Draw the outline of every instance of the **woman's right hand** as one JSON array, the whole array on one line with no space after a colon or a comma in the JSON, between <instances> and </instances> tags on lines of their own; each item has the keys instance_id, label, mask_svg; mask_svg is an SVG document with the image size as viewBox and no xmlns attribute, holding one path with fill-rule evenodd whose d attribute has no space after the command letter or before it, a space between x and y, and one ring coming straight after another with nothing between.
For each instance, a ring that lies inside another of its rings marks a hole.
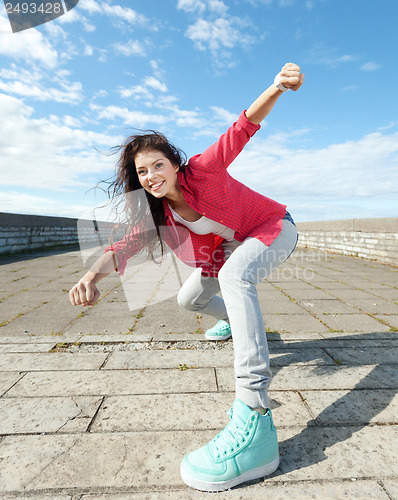
<instances>
[{"instance_id":1,"label":"woman's right hand","mask_svg":"<svg viewBox=\"0 0 398 500\"><path fill-rule=\"evenodd\" d=\"M69 292L69 296L72 306L81 305L84 307L94 305L100 297L100 292L96 286L94 282L81 279L77 284L73 286Z\"/></svg>"}]
</instances>

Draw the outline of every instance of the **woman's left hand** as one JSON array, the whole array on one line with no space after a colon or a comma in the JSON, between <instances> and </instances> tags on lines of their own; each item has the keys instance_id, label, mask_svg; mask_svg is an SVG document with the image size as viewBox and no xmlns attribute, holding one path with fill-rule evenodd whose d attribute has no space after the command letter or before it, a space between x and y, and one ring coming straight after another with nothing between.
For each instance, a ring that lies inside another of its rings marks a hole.
<instances>
[{"instance_id":1,"label":"woman's left hand","mask_svg":"<svg viewBox=\"0 0 398 500\"><path fill-rule=\"evenodd\" d=\"M280 72L279 77L280 83L285 87L290 89L296 91L300 88L303 83L304 78L304 74L300 73L300 67L293 63L286 63Z\"/></svg>"}]
</instances>

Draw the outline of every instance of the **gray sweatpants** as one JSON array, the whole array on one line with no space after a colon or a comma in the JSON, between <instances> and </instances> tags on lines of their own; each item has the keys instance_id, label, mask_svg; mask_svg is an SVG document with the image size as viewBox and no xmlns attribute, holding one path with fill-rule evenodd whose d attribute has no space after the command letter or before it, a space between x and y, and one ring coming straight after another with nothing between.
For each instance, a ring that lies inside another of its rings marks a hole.
<instances>
[{"instance_id":1,"label":"gray sweatpants","mask_svg":"<svg viewBox=\"0 0 398 500\"><path fill-rule=\"evenodd\" d=\"M236 397L252 408L259 407L269 408L268 389L271 379L268 347L264 323L258 300L256 285L267 277L276 268L288 258L297 244L297 230L295 224L284 218L281 232L269 247L256 238L248 238L241 243L236 241L223 243L227 259L221 269L217 278L202 276L200 268L196 269L183 285L177 297L179 305L187 309L210 315L219 320L224 320L230 323L234 345L236 389ZM222 297L216 294L221 291Z\"/></svg>"}]
</instances>

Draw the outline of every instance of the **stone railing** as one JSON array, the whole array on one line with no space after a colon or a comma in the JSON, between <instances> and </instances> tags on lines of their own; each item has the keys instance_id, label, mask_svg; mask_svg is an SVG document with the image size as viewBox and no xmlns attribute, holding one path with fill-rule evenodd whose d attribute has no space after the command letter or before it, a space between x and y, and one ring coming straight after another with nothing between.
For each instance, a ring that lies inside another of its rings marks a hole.
<instances>
[{"instance_id":1,"label":"stone railing","mask_svg":"<svg viewBox=\"0 0 398 500\"><path fill-rule=\"evenodd\" d=\"M62 217L58 217L31 215L0 213L0 255L19 253L61 247L73 247L83 243L85 247L96 246L101 246L108 243L110 234L114 226L108 223ZM121 238L115 236L114 240L116 241Z\"/></svg>"},{"instance_id":2,"label":"stone railing","mask_svg":"<svg viewBox=\"0 0 398 500\"><path fill-rule=\"evenodd\" d=\"M302 247L314 248L329 252L360 257L371 260L374 260L398 266L398 218L374 218L370 219L352 219L329 221L296 223L299 233L299 240L298 245Z\"/></svg>"}]
</instances>

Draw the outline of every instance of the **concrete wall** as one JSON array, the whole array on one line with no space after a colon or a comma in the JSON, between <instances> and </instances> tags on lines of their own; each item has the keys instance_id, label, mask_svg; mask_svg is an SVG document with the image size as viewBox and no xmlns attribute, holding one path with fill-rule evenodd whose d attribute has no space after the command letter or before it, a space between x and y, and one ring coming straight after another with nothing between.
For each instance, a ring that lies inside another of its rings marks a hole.
<instances>
[{"instance_id":1,"label":"concrete wall","mask_svg":"<svg viewBox=\"0 0 398 500\"><path fill-rule=\"evenodd\" d=\"M317 222L310 222L298 223L297 226L299 233L299 245L302 247L314 248L345 255L350 255L391 264L398 266L398 218L373 218L371 219L353 219Z\"/></svg>"},{"instance_id":2,"label":"concrete wall","mask_svg":"<svg viewBox=\"0 0 398 500\"><path fill-rule=\"evenodd\" d=\"M72 247L78 245L79 241L84 242L86 247L101 245L108 242L113 225L99 222L97 226L100 232L96 231L96 228L92 220L81 220L70 218L2 213L0 211L0 255L10 254L38 250L60 247ZM115 237L115 240L120 239Z\"/></svg>"}]
</instances>

